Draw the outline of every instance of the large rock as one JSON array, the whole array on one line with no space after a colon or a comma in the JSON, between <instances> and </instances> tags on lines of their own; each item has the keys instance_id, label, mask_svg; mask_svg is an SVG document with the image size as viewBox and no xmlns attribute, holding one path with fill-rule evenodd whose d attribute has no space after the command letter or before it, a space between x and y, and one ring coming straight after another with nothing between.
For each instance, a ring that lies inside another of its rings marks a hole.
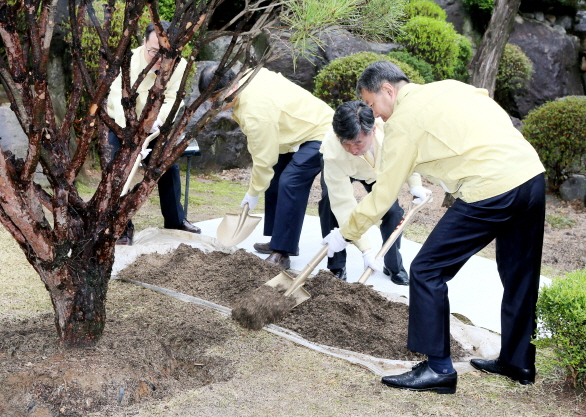
<instances>
[{"instance_id":1,"label":"large rock","mask_svg":"<svg viewBox=\"0 0 586 417\"><path fill-rule=\"evenodd\" d=\"M28 147L28 139L19 123L15 113L10 108L10 104L0 105L0 147L2 151L10 151L19 158L25 158Z\"/></svg>"},{"instance_id":2,"label":"large rock","mask_svg":"<svg viewBox=\"0 0 586 417\"><path fill-rule=\"evenodd\" d=\"M565 181L560 187L560 194L561 198L565 201L571 201L579 198L582 202L586 203L586 176L582 175L574 175Z\"/></svg>"},{"instance_id":3,"label":"large rock","mask_svg":"<svg viewBox=\"0 0 586 417\"><path fill-rule=\"evenodd\" d=\"M549 101L569 95L585 95L579 68L579 41L577 37L565 34L545 24L518 16L512 33L509 39L510 43L518 45L533 63L534 73L528 87L516 91L513 96L514 105L510 110L512 115L522 119L533 109Z\"/></svg>"},{"instance_id":4,"label":"large rock","mask_svg":"<svg viewBox=\"0 0 586 417\"><path fill-rule=\"evenodd\" d=\"M196 159L192 169L199 171L216 171L226 169L249 167L253 161L247 149L246 137L237 123L232 117L232 110L221 112L207 124L201 133L195 137L201 152L201 157ZM199 73L212 62L198 62L196 75L192 84L192 90L185 100L186 104L190 105L200 94L198 87ZM211 104L206 102L198 108L188 124L187 133L209 108Z\"/></svg>"}]
</instances>

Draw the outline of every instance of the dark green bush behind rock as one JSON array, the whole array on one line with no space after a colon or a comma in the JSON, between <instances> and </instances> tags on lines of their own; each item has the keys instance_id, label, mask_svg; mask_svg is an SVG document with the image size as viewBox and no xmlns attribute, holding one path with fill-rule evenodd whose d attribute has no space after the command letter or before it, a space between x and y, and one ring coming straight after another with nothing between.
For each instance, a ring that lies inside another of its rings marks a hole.
<instances>
[{"instance_id":1,"label":"dark green bush behind rock","mask_svg":"<svg viewBox=\"0 0 586 417\"><path fill-rule=\"evenodd\" d=\"M341 104L345 102L357 99L356 94L356 84L359 77L366 67L372 63L378 61L388 61L393 63L399 67L412 82L417 83L424 84L425 80L421 76L418 71L409 65L390 56L377 54L372 52L361 52L356 54L336 59L331 62L320 71L315 80L315 84L314 95L321 99L335 109Z\"/></svg>"},{"instance_id":2,"label":"dark green bush behind rock","mask_svg":"<svg viewBox=\"0 0 586 417\"><path fill-rule=\"evenodd\" d=\"M584 169L584 155L586 151L586 96L568 96L561 99L547 103L530 112L524 120L522 132L527 140L533 145L546 169L546 173L549 184L557 189L570 174L577 173Z\"/></svg>"},{"instance_id":3,"label":"dark green bush behind rock","mask_svg":"<svg viewBox=\"0 0 586 417\"><path fill-rule=\"evenodd\" d=\"M431 65L433 69L435 79L440 80L452 77L458 64L459 46L459 36L452 24L428 17L420 16L410 19L403 27L403 34L398 37L397 41L405 45L408 52L423 59Z\"/></svg>"}]
</instances>

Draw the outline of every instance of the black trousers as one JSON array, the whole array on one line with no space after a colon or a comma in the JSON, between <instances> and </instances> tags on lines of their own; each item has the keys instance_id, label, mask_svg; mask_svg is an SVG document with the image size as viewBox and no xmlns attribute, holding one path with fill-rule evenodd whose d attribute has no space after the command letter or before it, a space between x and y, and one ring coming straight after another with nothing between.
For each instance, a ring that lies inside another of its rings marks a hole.
<instances>
[{"instance_id":1,"label":"black trousers","mask_svg":"<svg viewBox=\"0 0 586 417\"><path fill-rule=\"evenodd\" d=\"M318 207L320 219L322 235L324 237L330 233L334 228L339 227L336 217L332 211L328 195L328 189L322 174L321 180L322 196ZM385 242L392 233L403 218L404 211L399 204L398 199L382 218L380 229L383 242ZM387 268L393 274L397 274L404 269L402 259L400 252L401 238L401 234L384 257L384 263ZM331 270L346 267L346 249L337 253L332 257L328 259L327 267ZM353 182L360 182L364 187L366 191L370 193L374 184L369 184L362 180L358 180L350 178L349 180Z\"/></svg>"},{"instance_id":2,"label":"black trousers","mask_svg":"<svg viewBox=\"0 0 586 417\"><path fill-rule=\"evenodd\" d=\"M273 168L274 174L269 187L265 192L264 236L271 236L270 249L283 252L295 253L299 245L300 236L310 191L315 178L321 170L322 155L319 151L322 141L311 141L303 143L297 152L281 154L277 163Z\"/></svg>"},{"instance_id":3,"label":"black trousers","mask_svg":"<svg viewBox=\"0 0 586 417\"><path fill-rule=\"evenodd\" d=\"M501 307L501 343L500 359L507 364L525 368L535 365L535 346L530 343L536 327L536 310L542 253L545 211L545 177L541 174L514 189L495 197L472 203L467 203L459 199L445 214L429 236L411 265L410 276L410 305L408 349L425 354L444 357L449 355L449 320L450 310L447 284L471 256L496 238L496 261L504 291Z\"/></svg>"},{"instance_id":4,"label":"black trousers","mask_svg":"<svg viewBox=\"0 0 586 417\"><path fill-rule=\"evenodd\" d=\"M180 202L181 196L181 185L180 170L178 165L174 164L162 175L158 182L158 189L160 200L161 211L164 219L164 228L175 229L182 225L185 218L185 213ZM120 139L115 135L113 131L109 131L108 139L109 143L112 147L112 157L120 147ZM149 148L155 145L152 141ZM148 156L144 161L148 164ZM132 221L129 221L129 226L132 226Z\"/></svg>"}]
</instances>

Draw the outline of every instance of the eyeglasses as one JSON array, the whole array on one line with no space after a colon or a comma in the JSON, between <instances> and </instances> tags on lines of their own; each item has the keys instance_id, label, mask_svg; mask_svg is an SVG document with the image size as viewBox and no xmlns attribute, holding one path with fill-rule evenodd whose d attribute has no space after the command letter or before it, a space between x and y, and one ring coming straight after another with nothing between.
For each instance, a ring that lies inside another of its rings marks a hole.
<instances>
[{"instance_id":1,"label":"eyeglasses","mask_svg":"<svg viewBox=\"0 0 586 417\"><path fill-rule=\"evenodd\" d=\"M152 49L146 48L147 52L148 53L150 57L155 57L159 51L160 50L154 49Z\"/></svg>"}]
</instances>

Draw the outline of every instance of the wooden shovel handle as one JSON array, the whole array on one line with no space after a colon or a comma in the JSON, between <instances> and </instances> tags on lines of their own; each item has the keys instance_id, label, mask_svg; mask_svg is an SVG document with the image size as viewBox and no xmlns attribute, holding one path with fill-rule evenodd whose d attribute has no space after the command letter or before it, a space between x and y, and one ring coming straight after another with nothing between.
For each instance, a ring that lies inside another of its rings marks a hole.
<instances>
[{"instance_id":1,"label":"wooden shovel handle","mask_svg":"<svg viewBox=\"0 0 586 417\"><path fill-rule=\"evenodd\" d=\"M390 248L395 242L405 227L415 214L422 209L425 204L427 204L432 197L432 194L428 194L424 200L420 204L415 205L411 202L409 206L407 214L403 218L396 228L383 245L380 250L377 254L375 258L379 258L384 257ZM361 276L358 282L364 284L369 278L373 271L369 266Z\"/></svg>"},{"instance_id":2,"label":"wooden shovel handle","mask_svg":"<svg viewBox=\"0 0 586 417\"><path fill-rule=\"evenodd\" d=\"M327 254L328 246L326 243L320 250L309 262L306 266L297 276L292 283L289 289L284 294L285 297L290 295L304 284L307 278L316 267Z\"/></svg>"}]
</instances>

